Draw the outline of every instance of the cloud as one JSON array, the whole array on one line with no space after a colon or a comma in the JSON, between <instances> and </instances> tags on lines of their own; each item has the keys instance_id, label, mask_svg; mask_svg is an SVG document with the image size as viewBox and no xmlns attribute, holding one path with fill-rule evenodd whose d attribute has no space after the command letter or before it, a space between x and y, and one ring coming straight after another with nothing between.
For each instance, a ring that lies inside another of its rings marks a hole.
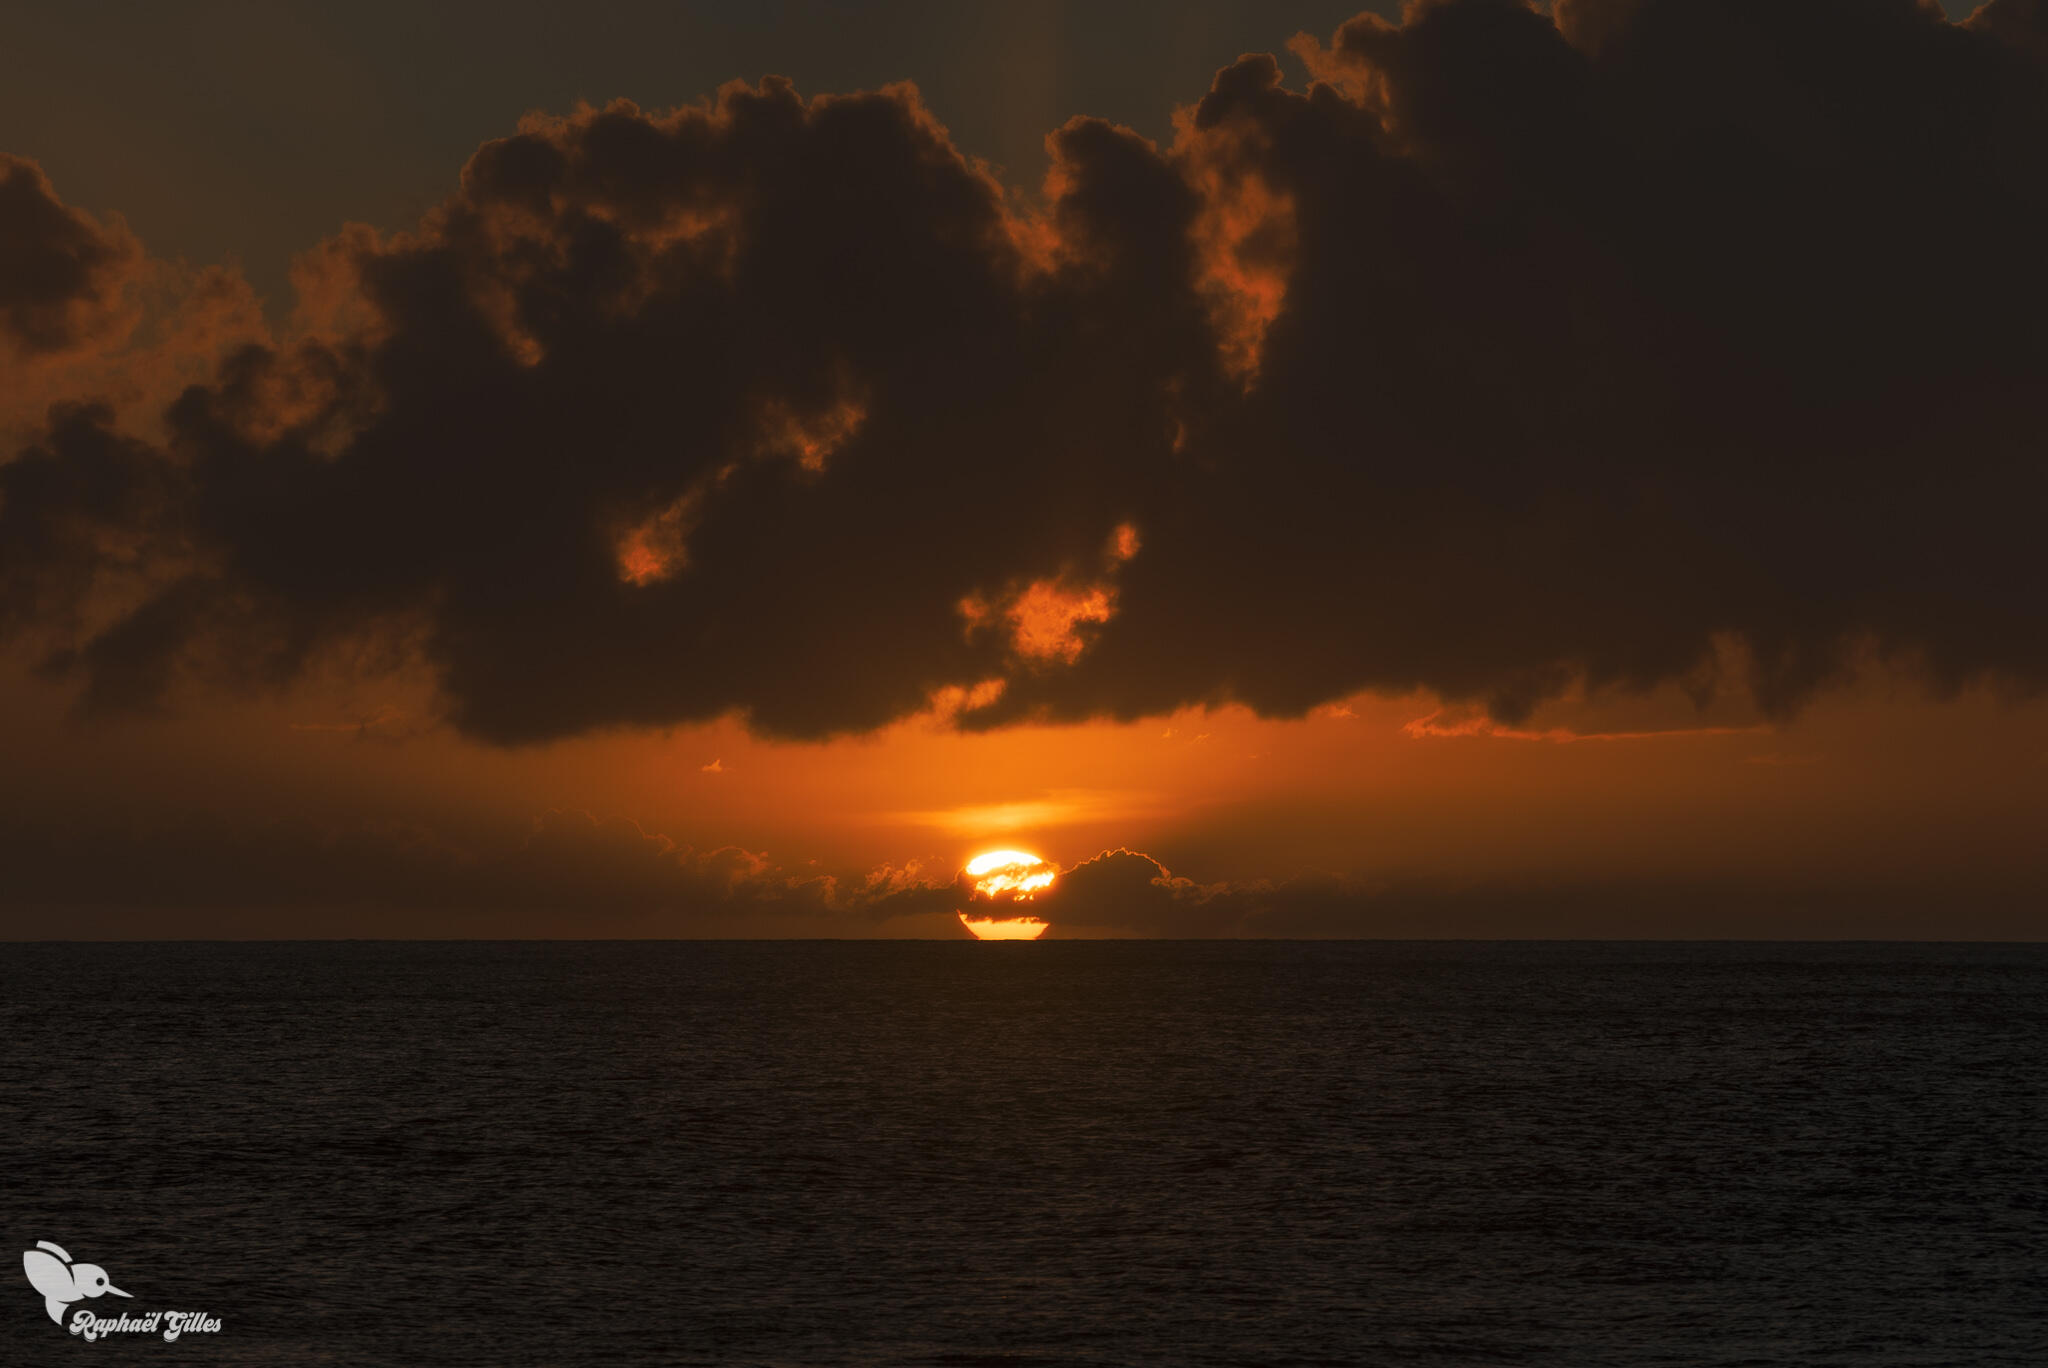
<instances>
[{"instance_id":1,"label":"cloud","mask_svg":"<svg viewBox=\"0 0 2048 1368\"><path fill-rule=\"evenodd\" d=\"M53 403L121 407L150 437L160 436L159 413L186 385L211 381L222 358L241 346L269 340L259 303L237 270L225 267L196 268L150 257L117 216L103 222L61 201L41 168L33 161L0 153L0 378L0 464L34 436Z\"/></svg>"},{"instance_id":2,"label":"cloud","mask_svg":"<svg viewBox=\"0 0 2048 1368\"><path fill-rule=\"evenodd\" d=\"M156 706L183 688L278 687L325 653L377 638L435 678L451 724L501 744L739 713L761 734L807 738L870 730L952 698L958 725L1147 715L1228 701L1287 716L1360 692L1429 690L1511 727L1563 691L1743 688L1781 716L1870 657L1948 690L1987 675L2029 692L2048 682L2038 386L2048 362L2048 110L2039 4L1998 0L1958 27L1914 0L1559 0L1553 15L1512 0L1441 0L1295 44L1316 80L1298 92L1268 56L1223 69L1165 149L1097 120L1057 129L1042 211L1025 209L956 147L909 87L807 99L776 78L667 114L621 104L528 123L471 158L458 192L407 235L350 229L306 256L296 333L231 349L140 438L115 406L64 409L0 477L0 620L38 638L46 671L75 678L87 711ZM77 243L77 281L5 326L47 348L83 336L123 255L29 172L9 171L53 239ZM1742 643L1740 678L1707 667Z\"/></svg>"},{"instance_id":3,"label":"cloud","mask_svg":"<svg viewBox=\"0 0 2048 1368\"><path fill-rule=\"evenodd\" d=\"M1583 731L1561 726L1539 729L1509 726L1478 712L1439 709L1403 724L1402 734L1416 740L1478 737L1569 744L1588 741L1607 742L1765 734L1771 731L1770 725L1676 727L1652 728L1636 730Z\"/></svg>"},{"instance_id":4,"label":"cloud","mask_svg":"<svg viewBox=\"0 0 2048 1368\"><path fill-rule=\"evenodd\" d=\"M197 820L177 825L15 823L0 833L0 936L9 939L244 937L610 938L964 936L955 912L1032 914L1051 922L1050 938L1132 935L1178 938L1882 938L1925 935L1928 906L1950 909L1937 931L1947 939L2026 939L2039 934L2039 882L1983 871L1906 878L1887 868L1857 879L1738 875L1708 870L1642 877L1370 878L1312 875L1282 880L1200 882L1172 873L1152 856L1117 848L1076 864L1037 900L1000 907L970 901L964 879L914 862L851 873L821 873L812 861L793 866L742 848L694 849L628 820L558 809L537 816L515 839L462 837L421 825L292 820L228 827Z\"/></svg>"},{"instance_id":5,"label":"cloud","mask_svg":"<svg viewBox=\"0 0 2048 1368\"><path fill-rule=\"evenodd\" d=\"M0 920L10 938L62 938L96 935L383 934L397 924L409 935L509 936L871 935L891 921L945 933L954 891L922 880L916 868L883 867L857 876L793 870L741 847L695 850L627 820L562 808L539 815L516 841L463 840L417 825L283 821L230 829L201 823L155 827L81 826L31 831L22 823L0 840L8 876L0 892Z\"/></svg>"},{"instance_id":6,"label":"cloud","mask_svg":"<svg viewBox=\"0 0 2048 1368\"><path fill-rule=\"evenodd\" d=\"M1932 904L1961 910L1938 934L1956 939L2026 939L2039 935L2039 890L1994 876L1899 878L1895 871L1854 879L1732 875L1711 871L1651 876L1365 878L1329 875L1203 884L1173 874L1150 855L1122 849L1105 852L1066 871L1050 893L1016 910L1042 916L1052 924L1048 936L1114 933L1170 938L1377 939L1815 939L1925 936L1924 910Z\"/></svg>"},{"instance_id":7,"label":"cloud","mask_svg":"<svg viewBox=\"0 0 2048 1368\"><path fill-rule=\"evenodd\" d=\"M46 175L34 161L0 153L0 358L19 364L85 348L133 322L122 314L123 289L142 258L139 246L119 221L104 225L58 199Z\"/></svg>"},{"instance_id":8,"label":"cloud","mask_svg":"<svg viewBox=\"0 0 2048 1368\"><path fill-rule=\"evenodd\" d=\"M1238 894L1230 885L1200 885L1173 875L1150 856L1120 848L1104 852L1063 872L1050 892L1037 898L1028 910L1060 927L1140 929L1152 934L1183 935L1215 934L1242 914Z\"/></svg>"},{"instance_id":9,"label":"cloud","mask_svg":"<svg viewBox=\"0 0 2048 1368\"><path fill-rule=\"evenodd\" d=\"M1968 28L1992 36L2025 56L2039 66L2048 67L2048 7L2039 0L1991 0L1976 9L1965 23Z\"/></svg>"}]
</instances>

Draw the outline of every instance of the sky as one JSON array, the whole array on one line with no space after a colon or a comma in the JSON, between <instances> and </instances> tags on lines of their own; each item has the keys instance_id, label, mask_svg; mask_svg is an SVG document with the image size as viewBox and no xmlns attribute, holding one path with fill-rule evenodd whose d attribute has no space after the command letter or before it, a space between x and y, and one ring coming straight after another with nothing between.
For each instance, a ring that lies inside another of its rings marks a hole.
<instances>
[{"instance_id":1,"label":"sky","mask_svg":"<svg viewBox=\"0 0 2048 1368\"><path fill-rule=\"evenodd\" d=\"M1441 0L1413 5L804 5L39 7L0 58L0 904L0 937L959 936L965 860L992 847L1034 850L1065 872L1033 906L1060 936L2039 938L2048 927L2048 729L2041 402L2048 338L2048 4L1933 7L1908 0Z\"/></svg>"}]
</instances>

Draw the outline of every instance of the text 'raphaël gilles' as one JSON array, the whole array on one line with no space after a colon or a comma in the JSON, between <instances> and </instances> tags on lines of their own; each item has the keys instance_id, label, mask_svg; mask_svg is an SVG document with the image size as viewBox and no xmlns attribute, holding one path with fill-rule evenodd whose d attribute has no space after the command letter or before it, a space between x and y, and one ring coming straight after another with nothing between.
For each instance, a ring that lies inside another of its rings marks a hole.
<instances>
[{"instance_id":1,"label":"text 'rapha\u00ebl gilles'","mask_svg":"<svg viewBox=\"0 0 2048 1368\"><path fill-rule=\"evenodd\" d=\"M133 1315L124 1313L116 1317L101 1317L82 1307L73 1316L68 1326L70 1333L91 1341L116 1333L161 1333L164 1340L173 1342L185 1333L217 1333L221 1328L220 1320L199 1312L159 1311Z\"/></svg>"}]
</instances>

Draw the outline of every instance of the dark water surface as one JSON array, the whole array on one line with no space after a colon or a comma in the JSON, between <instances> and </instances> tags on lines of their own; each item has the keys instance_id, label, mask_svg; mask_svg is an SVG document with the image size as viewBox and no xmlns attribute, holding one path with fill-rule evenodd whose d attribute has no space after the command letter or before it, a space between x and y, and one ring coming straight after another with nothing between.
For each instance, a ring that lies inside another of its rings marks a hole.
<instances>
[{"instance_id":1,"label":"dark water surface","mask_svg":"<svg viewBox=\"0 0 2048 1368\"><path fill-rule=\"evenodd\" d=\"M2048 948L1983 946L1045 943L0 945L0 1209L16 1252L52 1239L136 1296L81 1304L99 1312L199 1309L222 1320L218 1335L82 1341L51 1323L15 1261L0 1280L0 1362L441 1365L836 1364L1979 1365L2048 1363Z\"/></svg>"}]
</instances>

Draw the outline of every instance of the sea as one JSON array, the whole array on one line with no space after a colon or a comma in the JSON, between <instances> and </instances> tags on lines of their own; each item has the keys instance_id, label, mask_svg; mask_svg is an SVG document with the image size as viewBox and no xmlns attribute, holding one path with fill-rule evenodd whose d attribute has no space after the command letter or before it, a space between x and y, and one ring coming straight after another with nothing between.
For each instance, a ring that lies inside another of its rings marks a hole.
<instances>
[{"instance_id":1,"label":"sea","mask_svg":"<svg viewBox=\"0 0 2048 1368\"><path fill-rule=\"evenodd\" d=\"M52 1303L21 1273L0 1277L0 1363L389 1366L812 1365L1049 1368L1053 1365L1844 1365L2048 1365L2048 947L1991 945L1200 942L1048 942L146 943L0 945L0 1218L24 1256L46 1240L75 1300ZM77 1295L91 1264L128 1296ZM199 1318L168 1340L169 1311Z\"/></svg>"}]
</instances>

